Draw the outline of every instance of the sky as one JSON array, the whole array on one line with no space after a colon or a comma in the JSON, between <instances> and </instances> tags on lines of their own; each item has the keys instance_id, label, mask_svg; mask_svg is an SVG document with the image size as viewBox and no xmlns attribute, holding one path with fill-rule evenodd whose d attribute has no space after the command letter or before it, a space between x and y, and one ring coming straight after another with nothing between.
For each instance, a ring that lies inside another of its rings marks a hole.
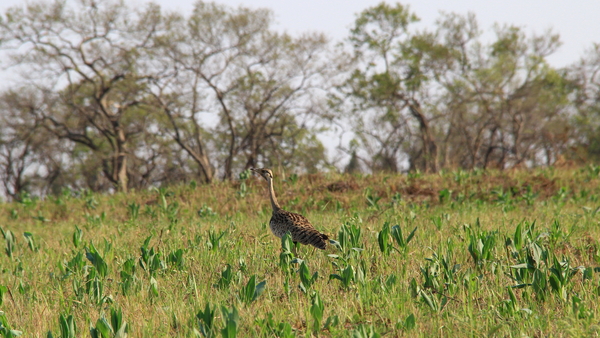
<instances>
[{"instance_id":1,"label":"sky","mask_svg":"<svg viewBox=\"0 0 600 338\"><path fill-rule=\"evenodd\" d=\"M399 2L408 6L421 20L417 28L433 28L436 19L440 18L440 11L464 14L471 12L475 13L480 28L491 38L491 28L494 23L517 25L524 28L527 34L535 33L541 34L549 28L560 34L563 44L559 50L548 58L549 62L556 67L566 66L577 61L594 42L600 43L600 0L578 0L574 1L556 0L423 0L405 0ZM232 6L244 6L254 8L268 8L273 11L277 29L293 34L309 31L323 32L334 41L340 41L346 37L357 13L369 7L377 5L382 0L215 0L216 2ZM195 0L153 0L165 9L188 13L192 10ZM0 12L4 13L9 6L22 5L26 2L22 0L0 0ZM147 0L134 0L129 2L144 4ZM391 4L396 1L386 1Z\"/></svg>"},{"instance_id":2,"label":"sky","mask_svg":"<svg viewBox=\"0 0 600 338\"><path fill-rule=\"evenodd\" d=\"M526 33L541 33L550 28L555 32L560 34L563 46L549 58L549 62L556 67L566 66L577 61L594 42L600 43L600 0L578 0L574 1L556 0L431 0L405 0L400 2L404 5L409 5L411 9L421 19L418 28L432 28L435 22L440 16L440 11L464 14L471 12L475 13L481 29L488 32L488 36L492 36L490 32L494 23L517 25L524 28ZM323 32L334 41L340 41L348 35L349 29L358 13L367 8L379 4L380 0L216 0L216 2L232 6L242 5L253 8L268 8L273 10L276 24L275 28L293 34L309 31ZM188 13L192 10L195 0L153 0L165 9ZM0 11L4 12L9 6L22 5L24 0L1 0ZM134 3L143 4L146 0L133 0ZM391 4L396 1L386 1Z\"/></svg>"},{"instance_id":3,"label":"sky","mask_svg":"<svg viewBox=\"0 0 600 338\"><path fill-rule=\"evenodd\" d=\"M549 58L549 62L556 67L566 66L577 61L594 42L600 43L600 0L578 0L574 1L556 0L435 0L399 1L404 5L409 5L411 9L421 20L418 28L432 28L435 22L440 16L440 11L464 14L471 12L475 14L482 30L490 32L494 23L511 24L523 27L528 34L534 33L541 34L548 29L560 34L563 45L557 52ZM216 2L234 6L242 5L254 8L270 8L275 14L276 28L295 34L310 31L323 32L335 41L340 41L346 37L357 13L369 7L377 5L382 0L217 0ZM189 12L193 7L194 0L156 0L163 8ZM391 4L397 1L386 1Z\"/></svg>"}]
</instances>

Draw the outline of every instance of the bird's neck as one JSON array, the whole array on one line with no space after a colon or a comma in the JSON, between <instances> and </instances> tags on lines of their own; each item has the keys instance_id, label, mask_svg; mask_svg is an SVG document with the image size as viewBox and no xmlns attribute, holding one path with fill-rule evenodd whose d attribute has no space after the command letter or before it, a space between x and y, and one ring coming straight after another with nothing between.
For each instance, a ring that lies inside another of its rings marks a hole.
<instances>
[{"instance_id":1,"label":"bird's neck","mask_svg":"<svg viewBox=\"0 0 600 338\"><path fill-rule=\"evenodd\" d=\"M269 178L268 182L270 198L273 210L274 211L281 209L276 197L275 194L273 186L273 180Z\"/></svg>"}]
</instances>

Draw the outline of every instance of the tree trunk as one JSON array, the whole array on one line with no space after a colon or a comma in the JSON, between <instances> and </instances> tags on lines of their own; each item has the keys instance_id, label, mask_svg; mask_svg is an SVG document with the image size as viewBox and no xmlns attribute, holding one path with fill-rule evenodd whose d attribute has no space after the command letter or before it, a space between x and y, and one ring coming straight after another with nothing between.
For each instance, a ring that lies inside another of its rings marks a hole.
<instances>
[{"instance_id":1,"label":"tree trunk","mask_svg":"<svg viewBox=\"0 0 600 338\"><path fill-rule=\"evenodd\" d=\"M423 115L421 111L419 103L414 101L409 104L409 108L412 114L417 120L419 124L419 127L423 144L423 149L422 153L424 158L425 168L425 172L432 172L434 173L438 171L437 158L437 145L431 133L428 123L426 119Z\"/></svg>"},{"instance_id":2,"label":"tree trunk","mask_svg":"<svg viewBox=\"0 0 600 338\"><path fill-rule=\"evenodd\" d=\"M124 132L118 122L116 122L115 129L117 133L117 151L115 164L112 171L116 173L115 177L117 182L119 191L126 193L128 189L127 165L126 142L126 137Z\"/></svg>"}]
</instances>

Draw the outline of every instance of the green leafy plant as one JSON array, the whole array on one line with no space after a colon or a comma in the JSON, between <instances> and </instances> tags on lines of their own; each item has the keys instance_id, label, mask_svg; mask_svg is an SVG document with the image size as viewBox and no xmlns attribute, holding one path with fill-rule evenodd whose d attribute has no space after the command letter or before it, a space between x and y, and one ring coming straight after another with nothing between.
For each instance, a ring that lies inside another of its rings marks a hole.
<instances>
[{"instance_id":1,"label":"green leafy plant","mask_svg":"<svg viewBox=\"0 0 600 338\"><path fill-rule=\"evenodd\" d=\"M227 264L225 270L221 271L221 276L216 285L215 285L217 288L224 289L229 287L233 279L234 275L233 271L230 264Z\"/></svg>"},{"instance_id":2,"label":"green leafy plant","mask_svg":"<svg viewBox=\"0 0 600 338\"><path fill-rule=\"evenodd\" d=\"M348 252L353 249L357 252L361 250L363 246L361 239L361 235L362 231L359 223L361 222L359 218L355 217L348 222L345 222L340 229L338 233L338 243L343 251Z\"/></svg>"},{"instance_id":3,"label":"green leafy plant","mask_svg":"<svg viewBox=\"0 0 600 338\"><path fill-rule=\"evenodd\" d=\"M281 243L282 251L279 257L279 267L286 273L291 273L292 269L291 264L294 259L294 255L292 252L293 243L291 235L288 231L281 239Z\"/></svg>"},{"instance_id":4,"label":"green leafy plant","mask_svg":"<svg viewBox=\"0 0 600 338\"><path fill-rule=\"evenodd\" d=\"M264 319L258 319L254 322L261 328L262 335L267 336L272 336L280 338L291 338L295 337L295 335L290 324L285 322L279 322L277 325L273 319L273 315L269 312Z\"/></svg>"},{"instance_id":5,"label":"green leafy plant","mask_svg":"<svg viewBox=\"0 0 600 338\"><path fill-rule=\"evenodd\" d=\"M314 292L311 298L311 302L310 313L313 319L313 332L319 332L320 330L324 312L324 305L322 301L318 292Z\"/></svg>"},{"instance_id":6,"label":"green leafy plant","mask_svg":"<svg viewBox=\"0 0 600 338\"><path fill-rule=\"evenodd\" d=\"M0 310L0 336L1 334L3 338L9 338L18 337L22 335L22 331L11 329L10 324L9 326L8 320L4 312ZM2 286L0 286L1 290Z\"/></svg>"},{"instance_id":7,"label":"green leafy plant","mask_svg":"<svg viewBox=\"0 0 600 338\"><path fill-rule=\"evenodd\" d=\"M219 233L215 232L211 229L210 231L209 229L208 240L209 240L207 244L210 251L211 250L217 250L220 246L221 240L225 235L227 232L227 230L224 230Z\"/></svg>"},{"instance_id":8,"label":"green leafy plant","mask_svg":"<svg viewBox=\"0 0 600 338\"><path fill-rule=\"evenodd\" d=\"M353 338L380 338L381 336L380 334L376 332L376 331L372 325L368 325L363 323L364 324L359 324L356 329L353 330L351 336Z\"/></svg>"},{"instance_id":9,"label":"green leafy plant","mask_svg":"<svg viewBox=\"0 0 600 338\"><path fill-rule=\"evenodd\" d=\"M93 265L95 267L98 274L101 278L105 278L108 273L108 265L100 254L97 250L94 245L90 243L89 248L86 248L86 257Z\"/></svg>"},{"instance_id":10,"label":"green leafy plant","mask_svg":"<svg viewBox=\"0 0 600 338\"><path fill-rule=\"evenodd\" d=\"M177 249L169 254L167 257L167 261L169 265L171 265L173 269L180 270L184 270L185 268L185 258L183 255L185 250L181 249Z\"/></svg>"},{"instance_id":11,"label":"green leafy plant","mask_svg":"<svg viewBox=\"0 0 600 338\"><path fill-rule=\"evenodd\" d=\"M204 310L200 310L196 315L196 319L198 320L199 333L204 337L209 338L213 337L215 333L215 328L214 323L216 307L211 309L210 303L207 303Z\"/></svg>"},{"instance_id":12,"label":"green leafy plant","mask_svg":"<svg viewBox=\"0 0 600 338\"><path fill-rule=\"evenodd\" d=\"M35 242L35 240L33 234L29 232L24 232L24 238L29 248L32 252L37 252L39 249Z\"/></svg>"},{"instance_id":13,"label":"green leafy plant","mask_svg":"<svg viewBox=\"0 0 600 338\"><path fill-rule=\"evenodd\" d=\"M157 281L154 277L150 277L150 284L149 286L148 293L151 299L154 299L159 296L158 286L158 282Z\"/></svg>"},{"instance_id":14,"label":"green leafy plant","mask_svg":"<svg viewBox=\"0 0 600 338\"><path fill-rule=\"evenodd\" d=\"M130 221L134 221L137 220L138 216L139 216L140 204L133 202L132 202L127 205L127 209L129 213Z\"/></svg>"},{"instance_id":15,"label":"green leafy plant","mask_svg":"<svg viewBox=\"0 0 600 338\"><path fill-rule=\"evenodd\" d=\"M140 248L141 254L139 261L141 266L149 275L153 277L160 271L165 270L165 264L161 257L160 252L155 251L154 247L149 248L149 243L152 237L150 236L146 238L143 244Z\"/></svg>"},{"instance_id":16,"label":"green leafy plant","mask_svg":"<svg viewBox=\"0 0 600 338\"><path fill-rule=\"evenodd\" d=\"M79 227L75 226L75 228L74 232L72 236L72 242L75 248L77 248L81 245L83 236L83 232L82 231Z\"/></svg>"},{"instance_id":17,"label":"green leafy plant","mask_svg":"<svg viewBox=\"0 0 600 338\"><path fill-rule=\"evenodd\" d=\"M77 274L83 271L85 264L84 258L82 253L78 252L76 255L71 258L68 262L64 262L63 265L64 269L63 274L65 277L71 274Z\"/></svg>"},{"instance_id":18,"label":"green leafy plant","mask_svg":"<svg viewBox=\"0 0 600 338\"><path fill-rule=\"evenodd\" d=\"M5 230L1 228L0 227L0 232L1 232L5 240L5 252L9 258L13 259L13 254L16 244L16 240L13 234L10 230Z\"/></svg>"},{"instance_id":19,"label":"green leafy plant","mask_svg":"<svg viewBox=\"0 0 600 338\"><path fill-rule=\"evenodd\" d=\"M237 332L239 323L239 315L238 311L235 306L230 309L222 305L221 309L223 321L224 326L221 332L223 338L234 338L237 336Z\"/></svg>"},{"instance_id":20,"label":"green leafy plant","mask_svg":"<svg viewBox=\"0 0 600 338\"><path fill-rule=\"evenodd\" d=\"M2 306L4 302L4 295L8 292L8 288L5 286L4 285L0 285L0 306Z\"/></svg>"},{"instance_id":21,"label":"green leafy plant","mask_svg":"<svg viewBox=\"0 0 600 338\"><path fill-rule=\"evenodd\" d=\"M479 220L477 220L476 230L466 226L465 227L469 241L468 250L476 266L481 267L486 262L495 258L494 250L498 233L497 231L491 231L487 232L478 230L480 229Z\"/></svg>"},{"instance_id":22,"label":"green leafy plant","mask_svg":"<svg viewBox=\"0 0 600 338\"><path fill-rule=\"evenodd\" d=\"M307 293L307 290L310 289L317 279L318 277L318 273L316 270L311 276L309 272L308 268L305 262L303 260L300 264L299 270L298 272L301 282L299 286L302 292Z\"/></svg>"},{"instance_id":23,"label":"green leafy plant","mask_svg":"<svg viewBox=\"0 0 600 338\"><path fill-rule=\"evenodd\" d=\"M198 210L197 215L202 218L217 216L216 212L213 211L213 209L205 204Z\"/></svg>"},{"instance_id":24,"label":"green leafy plant","mask_svg":"<svg viewBox=\"0 0 600 338\"><path fill-rule=\"evenodd\" d=\"M391 235L400 249L405 251L411 241L414 237L417 230L417 227L414 228L409 235L405 238L403 235L401 227L398 225L396 225L391 228Z\"/></svg>"},{"instance_id":25,"label":"green leafy plant","mask_svg":"<svg viewBox=\"0 0 600 338\"><path fill-rule=\"evenodd\" d=\"M571 281L574 276L580 271L585 269L583 267L577 268L572 268L567 260L559 261L556 256L553 255L552 260L552 266L548 269L550 273L548 279L552 290L561 300L566 301L568 296L568 289L572 287Z\"/></svg>"},{"instance_id":26,"label":"green leafy plant","mask_svg":"<svg viewBox=\"0 0 600 338\"><path fill-rule=\"evenodd\" d=\"M126 338L128 334L128 324L123 321L121 309L111 308L110 313L110 322L104 317L99 318L96 323L96 326L90 328L90 334L92 338Z\"/></svg>"},{"instance_id":27,"label":"green leafy plant","mask_svg":"<svg viewBox=\"0 0 600 338\"><path fill-rule=\"evenodd\" d=\"M339 280L341 283L343 288L348 289L353 281L355 281L356 274L353 266L348 264L348 265L337 274L331 274L329 278L330 280L333 279Z\"/></svg>"},{"instance_id":28,"label":"green leafy plant","mask_svg":"<svg viewBox=\"0 0 600 338\"><path fill-rule=\"evenodd\" d=\"M402 327L405 331L409 331L415 328L416 326L416 316L415 318L414 314L410 314L404 321Z\"/></svg>"},{"instance_id":29,"label":"green leafy plant","mask_svg":"<svg viewBox=\"0 0 600 338\"><path fill-rule=\"evenodd\" d=\"M127 260L122 264L120 274L121 280L120 284L122 293L125 295L129 295L133 291L139 291L140 287L139 282L135 274L136 266L136 259L131 258Z\"/></svg>"},{"instance_id":30,"label":"green leafy plant","mask_svg":"<svg viewBox=\"0 0 600 338\"><path fill-rule=\"evenodd\" d=\"M245 181L250 177L251 177L252 173L249 169L246 169L239 174L240 185L238 191L235 193L241 198L242 198L246 197L248 191L247 186Z\"/></svg>"},{"instance_id":31,"label":"green leafy plant","mask_svg":"<svg viewBox=\"0 0 600 338\"><path fill-rule=\"evenodd\" d=\"M263 281L257 284L256 281L256 275L252 275L246 285L240 290L239 294L239 298L243 303L248 304L252 303L263 293L266 287L266 281Z\"/></svg>"},{"instance_id":32,"label":"green leafy plant","mask_svg":"<svg viewBox=\"0 0 600 338\"><path fill-rule=\"evenodd\" d=\"M77 328L73 315L69 315L65 317L62 313L59 316L59 326L61 334L61 338L76 338L77 336Z\"/></svg>"},{"instance_id":33,"label":"green leafy plant","mask_svg":"<svg viewBox=\"0 0 600 338\"><path fill-rule=\"evenodd\" d=\"M368 206L376 210L379 210L380 208L379 204L378 204L382 197L377 195L373 193L372 188L367 188L365 192L365 198Z\"/></svg>"},{"instance_id":34,"label":"green leafy plant","mask_svg":"<svg viewBox=\"0 0 600 338\"><path fill-rule=\"evenodd\" d=\"M381 231L377 234L378 243L380 250L384 255L388 255L391 251L392 247L390 244L390 229L389 222L385 222L383 226Z\"/></svg>"},{"instance_id":35,"label":"green leafy plant","mask_svg":"<svg viewBox=\"0 0 600 338\"><path fill-rule=\"evenodd\" d=\"M451 197L451 191L447 189L443 189L439 191L439 199L440 203L442 203L450 201Z\"/></svg>"}]
</instances>

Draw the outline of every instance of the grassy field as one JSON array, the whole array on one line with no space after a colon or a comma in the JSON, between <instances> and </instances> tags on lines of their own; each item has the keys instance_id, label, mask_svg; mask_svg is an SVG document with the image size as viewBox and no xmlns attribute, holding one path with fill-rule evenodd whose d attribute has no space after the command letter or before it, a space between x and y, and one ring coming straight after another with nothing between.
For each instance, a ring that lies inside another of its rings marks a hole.
<instances>
[{"instance_id":1,"label":"grassy field","mask_svg":"<svg viewBox=\"0 0 600 338\"><path fill-rule=\"evenodd\" d=\"M24 337L235 337L307 337L311 336L372 337L414 336L419 337L528 337L600 336L600 167L590 167L501 172L479 171L424 174L359 176L325 175L290 176L275 172L276 190L284 209L302 213L335 241L325 252L302 246L294 253L290 242L276 239L267 227L271 211L264 179L242 176L240 181L203 186L191 185L111 196L66 191L60 196L0 205L1 250L0 255L0 331L6 338L21 331Z\"/></svg>"}]
</instances>

